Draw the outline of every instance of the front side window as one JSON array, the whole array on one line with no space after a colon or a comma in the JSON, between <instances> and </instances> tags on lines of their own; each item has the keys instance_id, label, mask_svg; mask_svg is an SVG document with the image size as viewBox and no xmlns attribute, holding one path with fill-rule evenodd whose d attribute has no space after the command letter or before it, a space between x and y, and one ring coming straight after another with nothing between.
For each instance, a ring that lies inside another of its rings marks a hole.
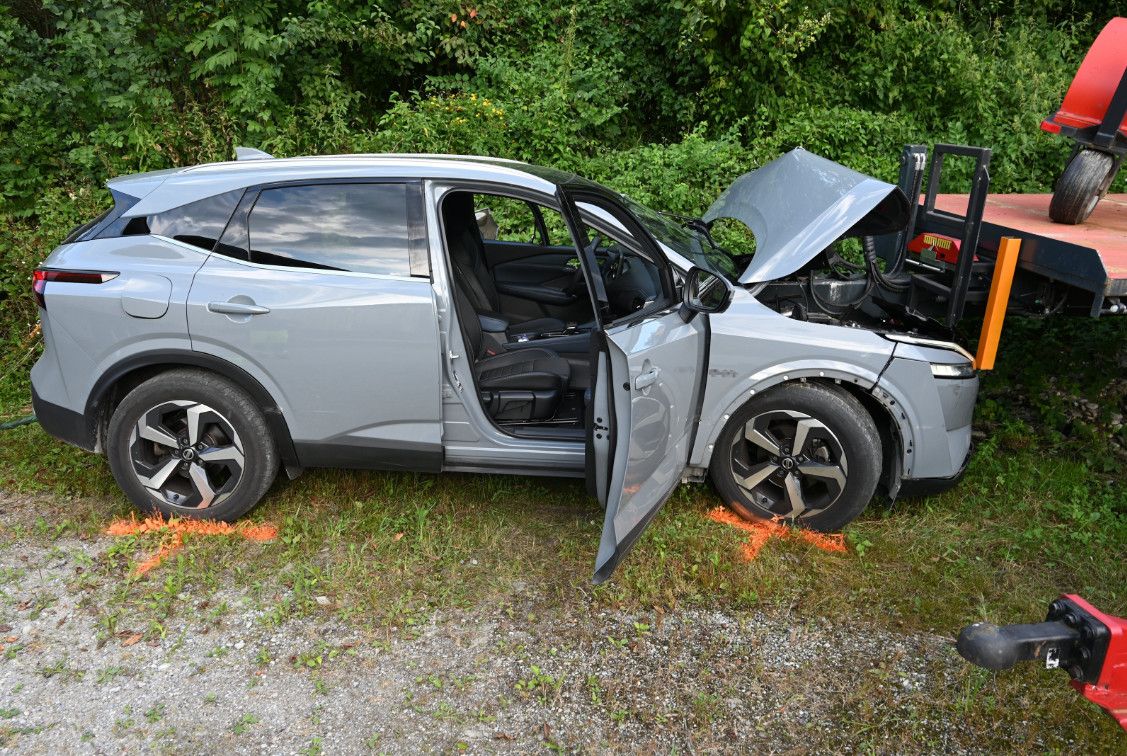
<instances>
[{"instance_id":1,"label":"front side window","mask_svg":"<svg viewBox=\"0 0 1127 756\"><path fill-rule=\"evenodd\" d=\"M390 183L340 183L281 187L262 190L249 215L247 229L250 261L263 264L406 276L411 274L409 247L408 194L406 185Z\"/></svg>"},{"instance_id":2,"label":"front side window","mask_svg":"<svg viewBox=\"0 0 1127 756\"><path fill-rule=\"evenodd\" d=\"M642 241L642 232L623 209L594 197L584 197L579 203L582 228L605 289L611 322L631 317L642 311L651 311L668 303L671 295L662 266L647 249L651 246Z\"/></svg>"}]
</instances>

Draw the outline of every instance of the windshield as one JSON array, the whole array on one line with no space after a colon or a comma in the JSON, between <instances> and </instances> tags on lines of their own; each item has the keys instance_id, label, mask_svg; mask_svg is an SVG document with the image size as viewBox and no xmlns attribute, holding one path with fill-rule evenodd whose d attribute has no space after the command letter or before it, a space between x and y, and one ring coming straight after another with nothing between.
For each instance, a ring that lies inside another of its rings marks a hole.
<instances>
[{"instance_id":1,"label":"windshield","mask_svg":"<svg viewBox=\"0 0 1127 756\"><path fill-rule=\"evenodd\" d=\"M623 199L629 209L655 238L696 266L736 283L740 272L734 260L726 251L712 243L708 237L698 230L688 228L670 216L654 211L623 195Z\"/></svg>"}]
</instances>

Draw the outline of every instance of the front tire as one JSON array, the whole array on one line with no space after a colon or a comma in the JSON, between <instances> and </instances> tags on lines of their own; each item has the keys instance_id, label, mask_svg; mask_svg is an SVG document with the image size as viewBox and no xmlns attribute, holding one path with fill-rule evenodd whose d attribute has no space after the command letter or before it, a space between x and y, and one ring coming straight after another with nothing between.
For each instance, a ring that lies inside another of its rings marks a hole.
<instances>
[{"instance_id":1,"label":"front tire","mask_svg":"<svg viewBox=\"0 0 1127 756\"><path fill-rule=\"evenodd\" d=\"M1055 186L1049 209L1050 219L1054 222L1073 225L1081 223L1088 218L1110 186L1115 174L1115 160L1110 154L1083 148L1072 157Z\"/></svg>"},{"instance_id":2,"label":"front tire","mask_svg":"<svg viewBox=\"0 0 1127 756\"><path fill-rule=\"evenodd\" d=\"M815 383L795 383L776 388L748 402L730 418L715 444L710 471L714 485L727 504L747 520L771 519L822 532L836 531L857 517L871 500L879 479L882 458L880 436L870 415L853 396L837 388Z\"/></svg>"},{"instance_id":3,"label":"front tire","mask_svg":"<svg viewBox=\"0 0 1127 756\"><path fill-rule=\"evenodd\" d=\"M233 383L211 373L192 369L179 369L163 373L139 385L124 398L113 413L106 433L105 446L111 469L121 489L141 511L171 516L232 522L253 508L266 492L276 476L279 465L278 453L261 411L247 393Z\"/></svg>"}]
</instances>

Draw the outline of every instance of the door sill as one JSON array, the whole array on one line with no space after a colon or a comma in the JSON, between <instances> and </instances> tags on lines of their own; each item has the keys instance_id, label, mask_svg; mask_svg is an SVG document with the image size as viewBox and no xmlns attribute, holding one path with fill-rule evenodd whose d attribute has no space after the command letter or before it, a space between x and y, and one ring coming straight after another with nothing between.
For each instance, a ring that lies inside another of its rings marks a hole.
<instances>
[{"instance_id":1,"label":"door sill","mask_svg":"<svg viewBox=\"0 0 1127 756\"><path fill-rule=\"evenodd\" d=\"M573 426L533 425L501 425L500 429L509 435L520 438L567 441L584 441L586 433L583 428Z\"/></svg>"}]
</instances>

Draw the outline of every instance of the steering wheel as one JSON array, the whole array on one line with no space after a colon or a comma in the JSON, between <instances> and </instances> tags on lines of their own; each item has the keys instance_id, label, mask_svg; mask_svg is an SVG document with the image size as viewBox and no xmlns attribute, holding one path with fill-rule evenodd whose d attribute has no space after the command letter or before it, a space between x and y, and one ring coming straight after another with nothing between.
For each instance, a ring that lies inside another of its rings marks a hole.
<instances>
[{"instance_id":1,"label":"steering wheel","mask_svg":"<svg viewBox=\"0 0 1127 756\"><path fill-rule=\"evenodd\" d=\"M625 256L623 250L617 246L613 246L608 249L607 278L612 279L617 278L625 272Z\"/></svg>"},{"instance_id":2,"label":"steering wheel","mask_svg":"<svg viewBox=\"0 0 1127 756\"><path fill-rule=\"evenodd\" d=\"M584 250L586 254L593 255L598 248L603 238L601 232L596 231L594 236Z\"/></svg>"}]
</instances>

